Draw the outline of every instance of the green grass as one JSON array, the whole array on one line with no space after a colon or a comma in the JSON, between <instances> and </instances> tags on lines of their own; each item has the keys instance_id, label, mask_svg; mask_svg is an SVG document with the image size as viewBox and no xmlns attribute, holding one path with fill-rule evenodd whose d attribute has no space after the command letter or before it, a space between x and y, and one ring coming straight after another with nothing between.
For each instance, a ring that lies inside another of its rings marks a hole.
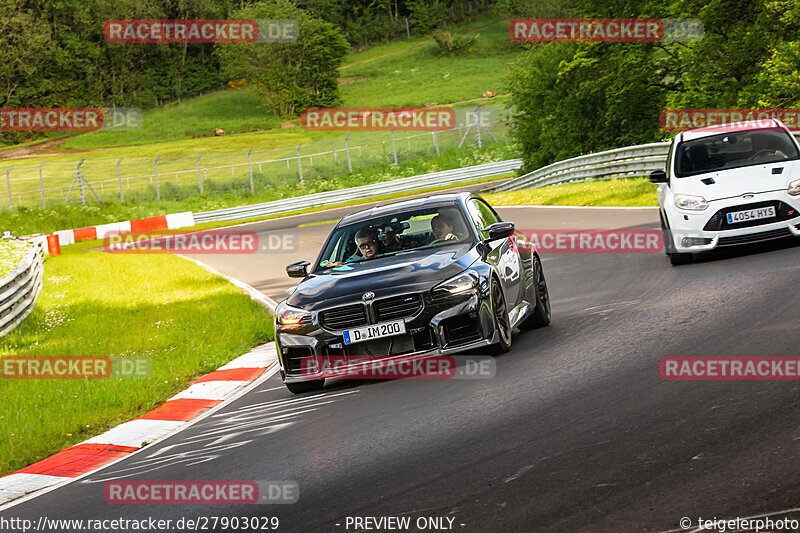
<instances>
[{"instance_id":1,"label":"green grass","mask_svg":"<svg viewBox=\"0 0 800 533\"><path fill-rule=\"evenodd\" d=\"M457 102L479 98L488 90L501 94L505 91L504 76L520 49L508 40L508 21L498 21L487 27L467 33L464 37L480 34L471 51L461 55L441 56L436 54L437 46L431 39L417 43L410 43L406 52L377 59L371 62L358 64L344 70L347 77L365 77L364 81L339 85L346 106L417 106L435 102L439 104ZM392 45L385 45L389 51L394 51Z\"/></svg>"},{"instance_id":2,"label":"green grass","mask_svg":"<svg viewBox=\"0 0 800 533\"><path fill-rule=\"evenodd\" d=\"M257 172L255 177L256 195L249 195L249 179L245 178L205 195L197 195L197 190L188 186L182 189L166 184L162 189L162 201L158 202L145 198L139 201L109 202L98 206L92 198L88 206L72 205L57 205L44 209L16 208L12 211L0 209L0 228L9 229L19 236L141 218L185 211L200 212L255 203L278 200L312 193L386 181L397 178L509 159L517 156L517 148L511 144L501 145L493 143L481 149L475 147L444 152L438 157L412 160L398 166L383 164L349 174L327 178L309 170L304 185L283 183ZM408 196L408 191L390 197Z\"/></svg>"},{"instance_id":3,"label":"green grass","mask_svg":"<svg viewBox=\"0 0 800 533\"><path fill-rule=\"evenodd\" d=\"M65 247L63 256L46 260L43 290L32 314L10 334L0 339L0 355L133 355L151 357L153 374L148 379L32 380L0 379L0 476L4 475L151 410L183 388L195 377L210 372L256 345L272 338L272 320L268 312L223 279L182 258L169 255L115 255L96 252L86 253L75 247L74 252Z\"/></svg>"},{"instance_id":4,"label":"green grass","mask_svg":"<svg viewBox=\"0 0 800 533\"><path fill-rule=\"evenodd\" d=\"M0 239L0 279L16 269L30 246L30 242L13 239Z\"/></svg>"},{"instance_id":5,"label":"green grass","mask_svg":"<svg viewBox=\"0 0 800 533\"><path fill-rule=\"evenodd\" d=\"M627 178L601 181L584 182L533 189L504 192L486 195L486 199L493 205L497 206L510 205L554 205L577 206L619 206L623 207L638 206L657 206L656 185L643 178Z\"/></svg>"}]
</instances>

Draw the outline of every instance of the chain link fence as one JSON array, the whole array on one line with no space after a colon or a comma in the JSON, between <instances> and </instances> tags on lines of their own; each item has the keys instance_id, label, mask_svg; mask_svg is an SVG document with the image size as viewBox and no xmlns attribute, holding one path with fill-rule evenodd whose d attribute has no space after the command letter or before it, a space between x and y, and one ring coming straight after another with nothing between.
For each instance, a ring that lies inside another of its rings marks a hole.
<instances>
[{"instance_id":1,"label":"chain link fence","mask_svg":"<svg viewBox=\"0 0 800 533\"><path fill-rule=\"evenodd\" d=\"M400 164L417 158L434 156L450 150L497 142L504 143L510 140L509 114L499 105L457 110L457 128L438 132L355 132L307 144L302 143L270 147L254 147L248 150L161 154L151 157L121 157L116 159L88 158L77 160L57 159L31 162L19 161L0 167L0 208L11 209L20 207L41 208L56 205L127 201L182 200L201 194L209 195L230 193L249 194L324 178L347 176L364 168ZM296 133L287 132L285 140L298 137Z\"/></svg>"}]
</instances>

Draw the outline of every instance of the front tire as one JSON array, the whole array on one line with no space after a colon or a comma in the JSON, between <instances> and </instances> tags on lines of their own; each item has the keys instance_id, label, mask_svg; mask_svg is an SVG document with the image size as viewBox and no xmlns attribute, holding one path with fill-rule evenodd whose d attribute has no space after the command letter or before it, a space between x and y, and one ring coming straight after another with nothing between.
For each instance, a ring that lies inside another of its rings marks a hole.
<instances>
[{"instance_id":1,"label":"front tire","mask_svg":"<svg viewBox=\"0 0 800 533\"><path fill-rule=\"evenodd\" d=\"M290 392L294 394L301 394L321 390L324 384L324 379L319 380L312 380L308 381L298 382L285 383L285 385Z\"/></svg>"},{"instance_id":2,"label":"front tire","mask_svg":"<svg viewBox=\"0 0 800 533\"><path fill-rule=\"evenodd\" d=\"M512 328L505 299L502 288L498 281L492 277L491 288L491 300L495 323L495 329L499 334L499 340L491 348L492 353L497 355L510 351L512 340Z\"/></svg>"},{"instance_id":3,"label":"front tire","mask_svg":"<svg viewBox=\"0 0 800 533\"><path fill-rule=\"evenodd\" d=\"M520 325L520 329L534 329L548 326L551 321L551 311L549 293L543 271L543 268L540 259L534 255L532 260L536 278L535 279L534 287L536 306L534 310Z\"/></svg>"}]
</instances>

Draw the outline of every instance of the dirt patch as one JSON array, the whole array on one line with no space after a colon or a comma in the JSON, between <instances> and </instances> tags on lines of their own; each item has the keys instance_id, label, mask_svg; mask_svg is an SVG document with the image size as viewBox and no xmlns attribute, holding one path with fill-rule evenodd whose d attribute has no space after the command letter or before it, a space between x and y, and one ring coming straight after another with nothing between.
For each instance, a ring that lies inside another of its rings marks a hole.
<instances>
[{"instance_id":1,"label":"dirt patch","mask_svg":"<svg viewBox=\"0 0 800 533\"><path fill-rule=\"evenodd\" d=\"M7 150L0 152L0 161L29 158L35 157L39 157L46 153L46 155L65 155L73 153L80 153L92 151L92 149L73 150L58 152L50 152L51 149L61 144L67 140L80 134L79 133L53 140L44 141L27 146Z\"/></svg>"},{"instance_id":2,"label":"dirt patch","mask_svg":"<svg viewBox=\"0 0 800 533\"><path fill-rule=\"evenodd\" d=\"M341 84L345 84L361 82L367 79L363 77L358 76L360 77L337 78L337 82Z\"/></svg>"}]
</instances>

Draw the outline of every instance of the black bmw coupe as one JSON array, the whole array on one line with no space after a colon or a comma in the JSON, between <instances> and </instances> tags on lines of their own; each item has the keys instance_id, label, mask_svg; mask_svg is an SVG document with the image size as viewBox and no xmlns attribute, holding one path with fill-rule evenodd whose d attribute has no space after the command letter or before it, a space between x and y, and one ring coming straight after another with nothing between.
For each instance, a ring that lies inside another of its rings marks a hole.
<instances>
[{"instance_id":1,"label":"black bmw coupe","mask_svg":"<svg viewBox=\"0 0 800 533\"><path fill-rule=\"evenodd\" d=\"M347 216L337 223L313 265L305 260L288 265L288 276L302 278L294 292L276 308L276 340L283 381L293 394L321 389L326 375L308 371L307 361L335 356L343 360L449 354L468 350L500 353L510 350L513 329L548 326L551 318L550 300L540 258L536 249L522 246L513 223L502 221L493 208L477 194L466 193L426 197L370 209Z\"/></svg>"}]
</instances>

